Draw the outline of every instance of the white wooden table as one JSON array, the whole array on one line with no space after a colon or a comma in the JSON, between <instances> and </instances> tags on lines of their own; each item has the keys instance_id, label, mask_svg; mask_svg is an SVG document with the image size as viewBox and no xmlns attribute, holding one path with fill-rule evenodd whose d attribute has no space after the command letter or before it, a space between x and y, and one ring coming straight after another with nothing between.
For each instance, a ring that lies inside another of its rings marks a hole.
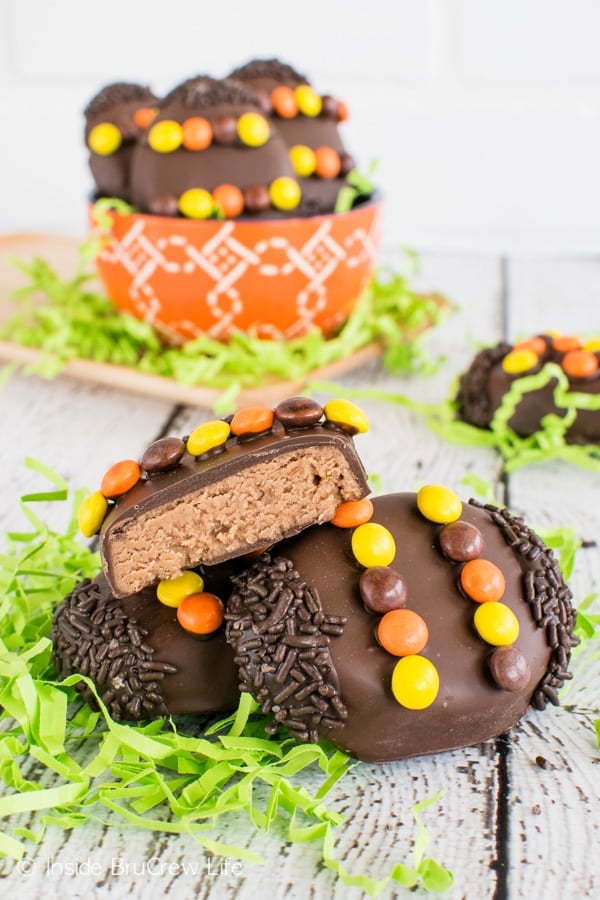
<instances>
[{"instance_id":1,"label":"white wooden table","mask_svg":"<svg viewBox=\"0 0 600 900\"><path fill-rule=\"evenodd\" d=\"M600 755L591 723L599 708L600 670L598 663L572 684L561 708L529 713L511 734L477 747L380 766L359 764L342 780L329 802L348 819L337 831L337 854L351 870L382 878L396 861L409 862L413 833L410 806L444 788L443 800L423 815L432 839L428 852L456 873L456 884L446 896L453 898L551 900L600 896ZM27 874L11 860L0 861L0 895L8 897L85 898L259 898L359 898L361 891L343 886L321 863L316 845L284 845L279 834L260 835L240 818L214 835L248 847L266 858L263 866L245 863L221 872L216 861L203 877L184 875L183 863L200 857L192 839L154 835L113 822L107 827L87 825L69 832L50 827L40 846L31 845ZM447 362L433 379L396 379L374 362L344 378L345 385L379 387L426 400L443 399L449 379L468 365L475 342L490 343L553 328L569 333L600 331L600 259L511 259L426 254L422 256L422 284L443 290L461 309L427 339L429 349L446 354ZM94 487L112 460L138 455L150 441L165 433L183 434L211 413L77 382L63 376L49 382L16 374L0 392L0 532L22 526L17 498L37 481L22 465L25 455L35 456L62 473L71 486ZM369 472L379 474L383 491L410 490L426 480L445 483L465 497L471 493L460 481L469 472L495 483L498 497L536 526L573 524L583 539L592 542L600 538L600 475L557 464L526 468L505 479L493 451L446 445L404 408L382 402L360 402L371 420L372 432L360 438L359 449ZM600 553L595 545L579 551L572 585L577 601L600 588ZM390 887L381 896L409 896ZM86 874L84 863L100 874Z\"/></svg>"}]
</instances>

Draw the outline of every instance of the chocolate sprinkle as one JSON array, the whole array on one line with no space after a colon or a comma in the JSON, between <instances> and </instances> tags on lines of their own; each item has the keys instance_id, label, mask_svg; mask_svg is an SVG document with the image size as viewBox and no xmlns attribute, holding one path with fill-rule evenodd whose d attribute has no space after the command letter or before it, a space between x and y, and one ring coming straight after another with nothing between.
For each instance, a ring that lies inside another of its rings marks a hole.
<instances>
[{"instance_id":1,"label":"chocolate sprinkle","mask_svg":"<svg viewBox=\"0 0 600 900\"><path fill-rule=\"evenodd\" d=\"M149 87L134 83L122 82L116 82L105 86L90 100L84 110L85 118L101 116L119 104L138 101L144 105L155 104L157 99Z\"/></svg>"},{"instance_id":2,"label":"chocolate sprinkle","mask_svg":"<svg viewBox=\"0 0 600 900\"><path fill-rule=\"evenodd\" d=\"M307 78L288 64L284 63L277 59L255 59L233 70L228 77L243 81L264 78L270 78L281 83L302 84L309 84Z\"/></svg>"},{"instance_id":3,"label":"chocolate sprinkle","mask_svg":"<svg viewBox=\"0 0 600 900\"><path fill-rule=\"evenodd\" d=\"M162 103L160 108L164 109L173 103L180 103L185 107L191 109L202 109L227 104L260 107L260 102L256 95L246 86L236 81L229 79L218 80L209 76L199 75L183 82L171 90Z\"/></svg>"},{"instance_id":4,"label":"chocolate sprinkle","mask_svg":"<svg viewBox=\"0 0 600 900\"><path fill-rule=\"evenodd\" d=\"M520 561L523 572L524 597L537 627L545 630L547 643L552 651L547 670L534 691L531 702L534 709L543 710L548 702L559 706L558 692L572 675L568 671L571 649L579 643L579 639L573 634L576 612L572 604L572 593L564 580L554 553L521 519L507 510L484 504L472 499L470 504L487 510Z\"/></svg>"},{"instance_id":5,"label":"chocolate sprinkle","mask_svg":"<svg viewBox=\"0 0 600 900\"><path fill-rule=\"evenodd\" d=\"M488 427L493 417L494 410L491 409L487 388L490 372L508 353L511 349L511 345L505 342L501 342L495 346L481 350L475 357L468 370L461 376L457 398L459 416L464 420L478 427L484 428Z\"/></svg>"},{"instance_id":6,"label":"chocolate sprinkle","mask_svg":"<svg viewBox=\"0 0 600 900\"><path fill-rule=\"evenodd\" d=\"M319 595L307 587L289 559L266 553L247 570L233 579L234 587L226 612L226 637L234 649L240 669L240 690L251 693L259 702L264 712L273 714L273 720L267 727L268 733L274 733L280 725L285 725L293 736L300 741L317 742L318 728L340 726L347 718L347 710L339 694L339 685L329 650L331 636L341 635L346 617L324 615ZM247 652L253 650L251 659Z\"/></svg>"},{"instance_id":7,"label":"chocolate sprinkle","mask_svg":"<svg viewBox=\"0 0 600 900\"><path fill-rule=\"evenodd\" d=\"M53 659L59 678L75 672L89 676L94 682L102 700L115 720L148 718L148 714L162 716L168 713L160 689L164 676L178 671L172 664L153 659L154 650L143 641L148 632L124 611L122 603L114 599L107 599L97 583L85 578L65 599L56 610L52 629ZM77 685L77 689L89 705L95 708L97 704L92 691L83 682Z\"/></svg>"}]
</instances>

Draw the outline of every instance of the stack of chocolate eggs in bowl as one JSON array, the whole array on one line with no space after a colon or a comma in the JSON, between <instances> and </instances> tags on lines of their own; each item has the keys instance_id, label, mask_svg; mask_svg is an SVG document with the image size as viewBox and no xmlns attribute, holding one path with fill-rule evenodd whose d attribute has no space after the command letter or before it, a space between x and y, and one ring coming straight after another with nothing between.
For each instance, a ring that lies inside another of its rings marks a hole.
<instances>
[{"instance_id":1,"label":"stack of chocolate eggs in bowl","mask_svg":"<svg viewBox=\"0 0 600 900\"><path fill-rule=\"evenodd\" d=\"M318 93L301 74L279 60L254 60L219 80L204 74L182 81L161 100L146 86L121 82L110 83L91 99L85 111L85 137L95 189L90 221L103 237L96 264L99 277L116 308L151 323L167 341L180 343L204 334L223 341L237 330L265 338L291 339L317 329L327 336L335 333L351 313L373 276L380 242L381 202L379 195L357 186L355 162L343 144L339 126L348 116L346 104L330 95Z\"/></svg>"}]
</instances>

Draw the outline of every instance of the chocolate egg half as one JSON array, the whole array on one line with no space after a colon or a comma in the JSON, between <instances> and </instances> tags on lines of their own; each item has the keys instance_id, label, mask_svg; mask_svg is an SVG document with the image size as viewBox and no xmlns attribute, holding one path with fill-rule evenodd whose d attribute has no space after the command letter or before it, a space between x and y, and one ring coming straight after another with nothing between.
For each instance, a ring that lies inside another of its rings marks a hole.
<instances>
[{"instance_id":1,"label":"chocolate egg half","mask_svg":"<svg viewBox=\"0 0 600 900\"><path fill-rule=\"evenodd\" d=\"M167 715L222 712L234 709L239 699L237 671L230 646L226 643L223 628L204 638L197 637L182 628L177 619L177 610L158 601L155 588L148 588L123 599L116 599L102 573L93 580L85 579L64 599L55 612L52 632L54 665L60 678L77 672L89 676L112 717L117 720L145 720ZM85 700L95 705L92 693L82 681L80 689ZM215 588L208 578L207 588L222 591L222 584Z\"/></svg>"},{"instance_id":2,"label":"chocolate egg half","mask_svg":"<svg viewBox=\"0 0 600 900\"><path fill-rule=\"evenodd\" d=\"M299 739L313 741L323 736L347 753L366 761L381 762L468 746L496 736L513 727L531 705L543 709L547 701L558 703L557 692L566 677L573 637L574 613L569 592L553 555L534 532L507 511L472 503L463 505L460 520L475 527L482 536L481 557L499 569L505 580L504 594L494 605L477 603L460 590L460 573L465 563L449 559L439 547L441 528L418 512L415 493L402 493L375 498L373 521L387 528L396 542L396 556L389 565L407 585L404 606L423 619L429 636L423 650L412 656L395 656L381 645L376 635L382 615L366 608L358 586L364 569L354 558L351 531L325 523L280 544L234 580L236 586L228 604L226 634L239 663L241 687L256 696L264 711L273 713L272 730L283 724ZM476 629L475 612L487 605L484 618L493 623L483 639ZM513 648L502 667L489 663L498 647L508 644ZM506 672L507 662L515 658L519 672ZM506 619L511 628L502 630ZM493 678L502 668L502 678Z\"/></svg>"}]
</instances>

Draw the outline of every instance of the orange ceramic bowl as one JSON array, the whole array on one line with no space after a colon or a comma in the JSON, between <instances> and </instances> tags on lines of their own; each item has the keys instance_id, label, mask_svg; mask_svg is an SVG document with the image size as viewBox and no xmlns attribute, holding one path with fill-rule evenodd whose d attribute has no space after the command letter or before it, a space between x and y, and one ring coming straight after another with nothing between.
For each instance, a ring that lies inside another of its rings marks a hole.
<instances>
[{"instance_id":1,"label":"orange ceramic bowl","mask_svg":"<svg viewBox=\"0 0 600 900\"><path fill-rule=\"evenodd\" d=\"M152 323L160 334L174 341L189 340L203 333L224 341L234 331L252 333L262 337L291 338L318 327L326 334L333 333L350 314L373 274L380 241L381 201L375 199L348 212L302 218L250 220L195 220L110 212L112 223L108 241L97 258L97 272L116 308Z\"/></svg>"}]
</instances>

